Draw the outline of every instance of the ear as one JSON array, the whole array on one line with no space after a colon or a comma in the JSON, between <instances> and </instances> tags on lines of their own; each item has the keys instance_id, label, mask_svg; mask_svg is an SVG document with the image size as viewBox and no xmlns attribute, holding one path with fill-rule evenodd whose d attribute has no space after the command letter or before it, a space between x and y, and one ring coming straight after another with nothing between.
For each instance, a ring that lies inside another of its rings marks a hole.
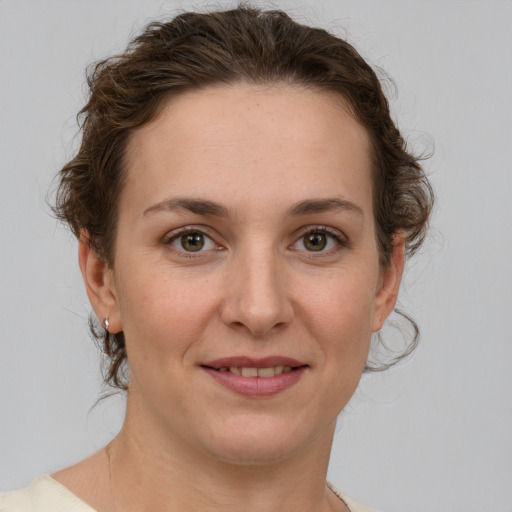
<instances>
[{"instance_id":1,"label":"ear","mask_svg":"<svg viewBox=\"0 0 512 512\"><path fill-rule=\"evenodd\" d=\"M107 317L109 321L109 332L114 333L122 331L122 325L120 319L119 310L113 275L113 271L108 264L96 251L91 245L89 236L87 230L82 230L79 242L79 263L87 293L92 306L101 324L104 325L104 321Z\"/></svg>"},{"instance_id":2,"label":"ear","mask_svg":"<svg viewBox=\"0 0 512 512\"><path fill-rule=\"evenodd\" d=\"M398 233L394 238L392 252L389 265L381 270L381 275L377 292L375 306L375 311L373 325L373 332L379 331L383 326L386 319L394 309L397 299L404 267L405 255L405 239L403 233Z\"/></svg>"}]
</instances>

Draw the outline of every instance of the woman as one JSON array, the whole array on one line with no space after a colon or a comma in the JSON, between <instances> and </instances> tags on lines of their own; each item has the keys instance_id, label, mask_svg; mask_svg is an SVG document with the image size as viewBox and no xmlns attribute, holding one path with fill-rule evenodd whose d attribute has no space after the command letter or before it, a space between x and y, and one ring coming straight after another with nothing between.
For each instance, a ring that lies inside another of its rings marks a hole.
<instances>
[{"instance_id":1,"label":"woman","mask_svg":"<svg viewBox=\"0 0 512 512\"><path fill-rule=\"evenodd\" d=\"M76 510L108 512L198 510L367 511L324 483L337 416L350 399L365 367L372 335L378 332L395 306L406 254L412 254L423 241L432 201L431 189L415 157L407 152L374 72L348 43L325 32L296 24L281 12L240 8L225 12L181 15L169 22L151 24L122 55L97 64L90 77L90 98L82 113L83 142L77 155L62 169L56 211L79 239L79 262L88 295L99 324L92 323L93 332L103 341L109 382L127 391L127 413L121 432L107 447L77 465L35 480L29 488L0 496L0 510L7 512Z\"/></svg>"}]
</instances>

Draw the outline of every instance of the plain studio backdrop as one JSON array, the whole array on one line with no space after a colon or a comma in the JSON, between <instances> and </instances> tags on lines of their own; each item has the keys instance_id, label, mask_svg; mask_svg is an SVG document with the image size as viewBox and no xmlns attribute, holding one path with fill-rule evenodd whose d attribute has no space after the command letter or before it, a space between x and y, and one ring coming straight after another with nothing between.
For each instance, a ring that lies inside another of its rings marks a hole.
<instances>
[{"instance_id":1,"label":"plain studio backdrop","mask_svg":"<svg viewBox=\"0 0 512 512\"><path fill-rule=\"evenodd\" d=\"M422 329L421 344L411 359L386 373L364 376L358 391L340 418L329 471L329 480L359 501L388 512L451 512L512 511L512 337L510 326L512 303L512 174L510 152L512 144L512 2L503 0L428 1L340 0L289 0L265 5L288 9L299 21L319 25L348 38L373 65L381 67L394 79L398 93L388 84L394 115L414 149L435 152L426 165L437 194L434 230L423 252L408 268L400 304L415 317ZM84 70L87 64L123 49L129 38L150 20L176 13L177 9L232 6L228 3L211 4L157 0L81 1L0 0L0 263L0 491L28 484L35 475L51 472L88 455L108 442L120 426L123 410L123 397L113 397L93 407L101 391L98 354L86 330L89 307L77 266L77 245L69 233L51 218L45 198L55 174L77 146L75 115L85 101ZM386 327L384 335L395 340L395 331Z\"/></svg>"}]
</instances>

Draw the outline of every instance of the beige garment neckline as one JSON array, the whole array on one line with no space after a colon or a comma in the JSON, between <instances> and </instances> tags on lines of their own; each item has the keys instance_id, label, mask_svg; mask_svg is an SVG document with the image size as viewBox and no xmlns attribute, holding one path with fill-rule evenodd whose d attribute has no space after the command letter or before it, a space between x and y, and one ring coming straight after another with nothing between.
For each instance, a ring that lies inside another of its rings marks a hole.
<instances>
[{"instance_id":1,"label":"beige garment neckline","mask_svg":"<svg viewBox=\"0 0 512 512\"><path fill-rule=\"evenodd\" d=\"M33 480L28 488L17 491L13 491L13 495L16 493L23 493L35 500L35 503L42 504L43 508L37 510L43 512L47 510L63 510L75 512L98 512L82 500L66 487L62 484L47 474L38 477ZM350 512L376 512L371 509L362 506L352 500L327 482L328 488L346 505ZM23 495L24 494L20 494L20 499Z\"/></svg>"}]
</instances>

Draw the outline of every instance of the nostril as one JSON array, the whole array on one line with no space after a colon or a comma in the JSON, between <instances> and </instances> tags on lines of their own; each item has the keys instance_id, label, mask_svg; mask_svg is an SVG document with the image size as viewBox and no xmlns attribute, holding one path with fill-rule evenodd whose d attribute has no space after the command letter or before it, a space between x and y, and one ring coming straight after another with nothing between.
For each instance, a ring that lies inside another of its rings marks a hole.
<instances>
[{"instance_id":1,"label":"nostril","mask_svg":"<svg viewBox=\"0 0 512 512\"><path fill-rule=\"evenodd\" d=\"M227 326L240 332L247 330L252 336L261 337L268 335L271 331L280 330L291 322L293 318L293 308L287 296L286 290L275 276L270 276L268 268L258 274L258 280L254 276L254 268L251 273L237 276L237 279L226 288L224 300L220 306L221 321Z\"/></svg>"}]
</instances>

